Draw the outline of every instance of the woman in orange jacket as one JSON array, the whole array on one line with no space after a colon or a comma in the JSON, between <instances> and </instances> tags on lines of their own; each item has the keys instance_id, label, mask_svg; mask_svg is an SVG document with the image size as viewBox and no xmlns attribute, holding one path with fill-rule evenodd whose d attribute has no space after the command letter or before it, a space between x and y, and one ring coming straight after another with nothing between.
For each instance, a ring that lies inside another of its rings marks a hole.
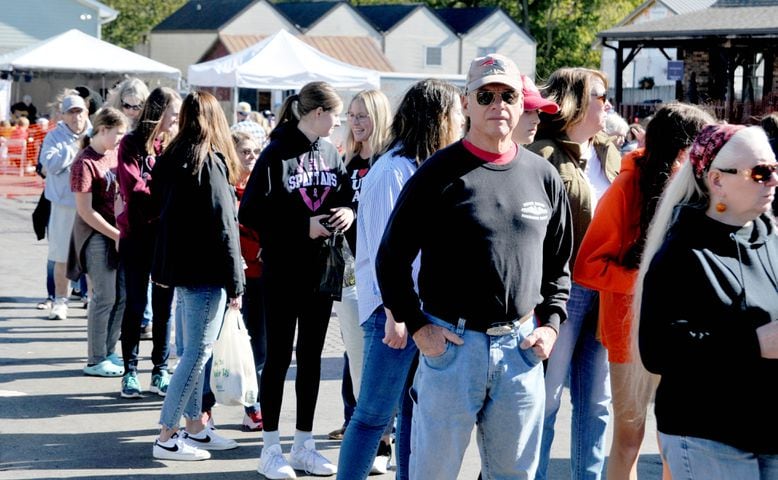
<instances>
[{"instance_id":1,"label":"woman in orange jacket","mask_svg":"<svg viewBox=\"0 0 778 480\"><path fill-rule=\"evenodd\" d=\"M600 295L599 328L602 342L608 351L613 409L614 433L607 469L607 479L636 479L638 454L644 437L647 407L654 390L650 376L632 354L631 321L632 292L637 276L646 233L667 180L686 158L688 149L699 131L704 125L715 121L709 114L691 105L673 103L662 107L648 125L646 135L646 147L627 154L622 160L620 173L598 203L593 219L583 239L574 265L573 280L586 287L598 290ZM664 478L669 478L669 471L665 470Z\"/></svg>"}]
</instances>

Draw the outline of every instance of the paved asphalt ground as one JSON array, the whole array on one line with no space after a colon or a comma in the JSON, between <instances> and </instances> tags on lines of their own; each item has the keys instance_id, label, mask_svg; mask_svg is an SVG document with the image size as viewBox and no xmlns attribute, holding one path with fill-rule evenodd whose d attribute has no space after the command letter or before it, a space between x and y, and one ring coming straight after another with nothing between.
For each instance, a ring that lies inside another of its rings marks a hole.
<instances>
[{"instance_id":1,"label":"paved asphalt ground","mask_svg":"<svg viewBox=\"0 0 778 480\"><path fill-rule=\"evenodd\" d=\"M92 479L262 479L255 471L261 448L261 435L241 431L242 408L216 405L214 415L220 434L235 439L241 447L232 451L215 452L211 460L200 462L157 461L152 458L151 447L157 433L161 397L146 393L141 400L126 400L119 397L120 379L85 377L82 372L86 356L86 310L71 306L68 321L50 321L34 307L45 295L46 241L35 241L30 216L40 191L40 183L33 180L9 181L0 179L0 479L42 479L65 478ZM341 425L342 407L339 393L343 346L340 339L337 318L332 317L323 356L322 379L316 415L314 435L319 449L333 461L338 461L339 442L328 440L326 434ZM558 420L550 474L551 479L568 479L570 402L565 398ZM280 428L284 451L289 453L294 429L294 359L287 380ZM641 480L661 478L652 415L639 468ZM475 480L480 469L474 439L465 456L459 479ZM140 381L146 390L150 381L150 341L141 343ZM374 479L395 478L391 472Z\"/></svg>"}]
</instances>

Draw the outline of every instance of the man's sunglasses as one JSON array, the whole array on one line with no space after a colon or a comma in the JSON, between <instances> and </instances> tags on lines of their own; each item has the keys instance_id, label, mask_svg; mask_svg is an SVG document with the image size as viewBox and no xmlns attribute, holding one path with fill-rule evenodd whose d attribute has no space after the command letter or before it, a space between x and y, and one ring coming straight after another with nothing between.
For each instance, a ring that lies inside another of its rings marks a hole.
<instances>
[{"instance_id":1,"label":"man's sunglasses","mask_svg":"<svg viewBox=\"0 0 778 480\"><path fill-rule=\"evenodd\" d=\"M123 110L124 109L136 111L140 111L143 107L143 104L131 105L126 103L122 103Z\"/></svg>"},{"instance_id":2,"label":"man's sunglasses","mask_svg":"<svg viewBox=\"0 0 778 480\"><path fill-rule=\"evenodd\" d=\"M482 90L477 90L475 93L476 100L479 105L486 106L491 105L498 94L506 104L513 105L517 103L520 97L520 93L514 90L506 90L501 92L497 92Z\"/></svg>"},{"instance_id":3,"label":"man's sunglasses","mask_svg":"<svg viewBox=\"0 0 778 480\"><path fill-rule=\"evenodd\" d=\"M749 169L741 169L743 170L724 168L716 168L723 173L736 174L740 172L746 172L750 179L757 183L763 184L771 179L772 175L778 171L778 163L774 163L770 164L759 164Z\"/></svg>"}]
</instances>

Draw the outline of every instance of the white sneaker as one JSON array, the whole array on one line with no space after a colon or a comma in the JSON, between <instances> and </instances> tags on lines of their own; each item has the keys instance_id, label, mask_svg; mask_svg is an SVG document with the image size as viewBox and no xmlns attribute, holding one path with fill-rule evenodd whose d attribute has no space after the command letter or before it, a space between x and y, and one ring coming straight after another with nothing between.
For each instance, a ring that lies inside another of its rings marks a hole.
<instances>
[{"instance_id":1,"label":"white sneaker","mask_svg":"<svg viewBox=\"0 0 778 480\"><path fill-rule=\"evenodd\" d=\"M290 456L290 464L296 470L304 471L308 474L312 475L325 476L332 475L337 473L337 467L317 451L315 447L315 441L312 439L307 439L302 447L293 447Z\"/></svg>"},{"instance_id":2,"label":"white sneaker","mask_svg":"<svg viewBox=\"0 0 778 480\"><path fill-rule=\"evenodd\" d=\"M392 454L391 445L384 443L382 440L379 444L378 450L371 469L371 474L387 474L391 463L391 458Z\"/></svg>"},{"instance_id":3,"label":"white sneaker","mask_svg":"<svg viewBox=\"0 0 778 480\"><path fill-rule=\"evenodd\" d=\"M49 312L48 317L51 320L66 320L68 311L67 303L65 302L56 301Z\"/></svg>"},{"instance_id":4,"label":"white sneaker","mask_svg":"<svg viewBox=\"0 0 778 480\"><path fill-rule=\"evenodd\" d=\"M175 434L172 438L173 442L172 446L166 446L160 443L158 439L155 442L153 448L153 457L157 459L189 461L196 461L208 459L212 456L208 451L194 447L185 443L183 439L179 435Z\"/></svg>"},{"instance_id":5,"label":"white sneaker","mask_svg":"<svg viewBox=\"0 0 778 480\"><path fill-rule=\"evenodd\" d=\"M261 454L258 467L257 472L263 475L268 479L274 480L293 479L297 478L296 474L283 455L280 445L277 444L264 447Z\"/></svg>"},{"instance_id":6,"label":"white sneaker","mask_svg":"<svg viewBox=\"0 0 778 480\"><path fill-rule=\"evenodd\" d=\"M217 434L211 429L207 427L197 434L191 434L187 432L183 433L184 442L189 445L196 448L206 450L229 450L239 447L236 441L221 436Z\"/></svg>"}]
</instances>

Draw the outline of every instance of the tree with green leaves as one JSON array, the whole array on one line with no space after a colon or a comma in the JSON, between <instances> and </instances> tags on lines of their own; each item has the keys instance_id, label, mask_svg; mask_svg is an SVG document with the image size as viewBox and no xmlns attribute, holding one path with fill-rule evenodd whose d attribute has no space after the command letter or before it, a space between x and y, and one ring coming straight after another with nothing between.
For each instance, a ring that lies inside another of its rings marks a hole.
<instances>
[{"instance_id":1,"label":"tree with green leaves","mask_svg":"<svg viewBox=\"0 0 778 480\"><path fill-rule=\"evenodd\" d=\"M578 66L600 68L600 51L594 48L597 33L614 26L637 6L642 0L535 0L530 2L530 30L538 42L537 51L537 73L540 78L545 78L558 68L568 66Z\"/></svg>"},{"instance_id":2,"label":"tree with green leaves","mask_svg":"<svg viewBox=\"0 0 778 480\"><path fill-rule=\"evenodd\" d=\"M144 41L152 28L185 4L187 0L102 0L105 4L118 11L119 15L114 21L107 24L102 31L102 39L123 48L131 49L136 45Z\"/></svg>"}]
</instances>

